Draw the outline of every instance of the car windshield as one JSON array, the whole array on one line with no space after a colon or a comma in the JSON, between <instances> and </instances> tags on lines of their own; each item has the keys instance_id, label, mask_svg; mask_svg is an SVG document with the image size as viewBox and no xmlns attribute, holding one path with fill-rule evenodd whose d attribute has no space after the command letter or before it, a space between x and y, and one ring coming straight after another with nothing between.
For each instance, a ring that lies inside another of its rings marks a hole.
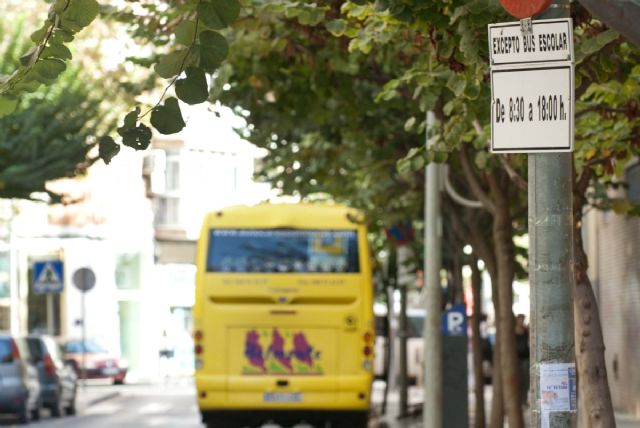
<instances>
[{"instance_id":1,"label":"car windshield","mask_svg":"<svg viewBox=\"0 0 640 428\"><path fill-rule=\"evenodd\" d=\"M83 346L83 341L71 341L64 344L64 349L66 353L104 353L107 351L95 342L91 341L85 341Z\"/></svg>"}]
</instances>

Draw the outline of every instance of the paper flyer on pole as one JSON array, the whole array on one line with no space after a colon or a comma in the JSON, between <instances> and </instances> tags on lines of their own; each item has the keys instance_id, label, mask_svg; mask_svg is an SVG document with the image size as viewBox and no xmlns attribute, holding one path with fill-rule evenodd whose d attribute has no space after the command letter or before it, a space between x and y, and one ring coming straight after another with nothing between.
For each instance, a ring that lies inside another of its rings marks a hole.
<instances>
[{"instance_id":1,"label":"paper flyer on pole","mask_svg":"<svg viewBox=\"0 0 640 428\"><path fill-rule=\"evenodd\" d=\"M542 421L542 428L549 428L550 412L575 412L577 408L576 371L574 363L539 364L540 372L540 394Z\"/></svg>"}]
</instances>

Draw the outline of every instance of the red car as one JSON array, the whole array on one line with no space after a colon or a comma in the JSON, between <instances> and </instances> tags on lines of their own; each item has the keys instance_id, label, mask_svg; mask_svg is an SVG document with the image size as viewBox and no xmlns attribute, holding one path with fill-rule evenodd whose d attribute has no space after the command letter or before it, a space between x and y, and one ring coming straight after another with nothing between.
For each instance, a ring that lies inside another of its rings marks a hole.
<instances>
[{"instance_id":1,"label":"red car","mask_svg":"<svg viewBox=\"0 0 640 428\"><path fill-rule=\"evenodd\" d=\"M69 361L75 369L79 379L112 379L114 384L123 384L127 373L128 367L125 361L113 355L93 340L85 340L84 343L80 340L67 340L60 342L65 356L65 360Z\"/></svg>"}]
</instances>

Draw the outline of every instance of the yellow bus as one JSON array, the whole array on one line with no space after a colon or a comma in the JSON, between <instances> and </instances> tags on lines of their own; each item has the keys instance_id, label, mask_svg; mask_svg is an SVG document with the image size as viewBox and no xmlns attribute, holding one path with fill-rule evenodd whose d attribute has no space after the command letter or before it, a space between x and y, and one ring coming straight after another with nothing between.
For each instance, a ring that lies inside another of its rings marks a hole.
<instances>
[{"instance_id":1,"label":"yellow bus","mask_svg":"<svg viewBox=\"0 0 640 428\"><path fill-rule=\"evenodd\" d=\"M198 244L196 294L194 310L195 374L199 408L204 422L209 428L237 428L260 425L269 421L287 426L302 422L324 427L327 422L333 427L363 428L367 426L373 374L374 323L372 269L365 225L359 212L343 206L304 204L264 204L251 207L233 207L206 215Z\"/></svg>"}]
</instances>

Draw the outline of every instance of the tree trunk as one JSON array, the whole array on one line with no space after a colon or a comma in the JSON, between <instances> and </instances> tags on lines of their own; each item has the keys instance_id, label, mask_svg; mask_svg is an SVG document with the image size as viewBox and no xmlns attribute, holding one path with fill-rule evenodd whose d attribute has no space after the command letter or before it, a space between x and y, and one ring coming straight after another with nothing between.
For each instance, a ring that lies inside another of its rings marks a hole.
<instances>
[{"instance_id":1,"label":"tree trunk","mask_svg":"<svg viewBox=\"0 0 640 428\"><path fill-rule=\"evenodd\" d=\"M589 176L583 176L577 184L574 194L574 272L575 278L574 301L574 311L576 346L576 359L578 374L579 395L583 396L583 402L588 404L587 414L592 428L615 428L616 424L609 387L604 353L605 349L598 307L591 283L587 273L588 261L583 245L581 230L582 220L582 213Z\"/></svg>"},{"instance_id":2,"label":"tree trunk","mask_svg":"<svg viewBox=\"0 0 640 428\"><path fill-rule=\"evenodd\" d=\"M493 363L492 382L492 397L490 421L490 428L503 428L504 424L504 418L505 414L504 410L504 397L502 383L502 370L500 354L500 338L496 336L493 352L493 358L492 365Z\"/></svg>"},{"instance_id":3,"label":"tree trunk","mask_svg":"<svg viewBox=\"0 0 640 428\"><path fill-rule=\"evenodd\" d=\"M498 310L498 335L500 339L500 355L502 374L501 372L505 411L510 428L523 428L524 422L520 389L519 384L519 365L516 352L514 315L512 309L513 296L514 260L514 254L511 218L509 212L510 207L503 189L498 189L494 182L492 186L496 208L493 219L493 231L498 277L497 285L500 304ZM500 197L495 194L501 192Z\"/></svg>"},{"instance_id":4,"label":"tree trunk","mask_svg":"<svg viewBox=\"0 0 640 428\"><path fill-rule=\"evenodd\" d=\"M474 424L474 428L485 428L484 389L483 359L482 340L480 328L482 313L481 303L482 281L481 275L477 265L477 259L474 258L471 266L472 272L471 282L473 293L473 312L472 335L472 346L473 356L474 378L475 412Z\"/></svg>"},{"instance_id":5,"label":"tree trunk","mask_svg":"<svg viewBox=\"0 0 640 428\"><path fill-rule=\"evenodd\" d=\"M498 290L498 269L496 261L496 254L488 241L479 230L478 218L475 215L468 219L469 229L469 238L476 254L485 262L485 266L491 279L492 300L496 316L500 310L500 298ZM490 428L503 428L504 424L504 404L501 372L502 374L500 354L500 339L499 334L496 334L495 343L493 349L492 372L492 392L490 422Z\"/></svg>"}]
</instances>

